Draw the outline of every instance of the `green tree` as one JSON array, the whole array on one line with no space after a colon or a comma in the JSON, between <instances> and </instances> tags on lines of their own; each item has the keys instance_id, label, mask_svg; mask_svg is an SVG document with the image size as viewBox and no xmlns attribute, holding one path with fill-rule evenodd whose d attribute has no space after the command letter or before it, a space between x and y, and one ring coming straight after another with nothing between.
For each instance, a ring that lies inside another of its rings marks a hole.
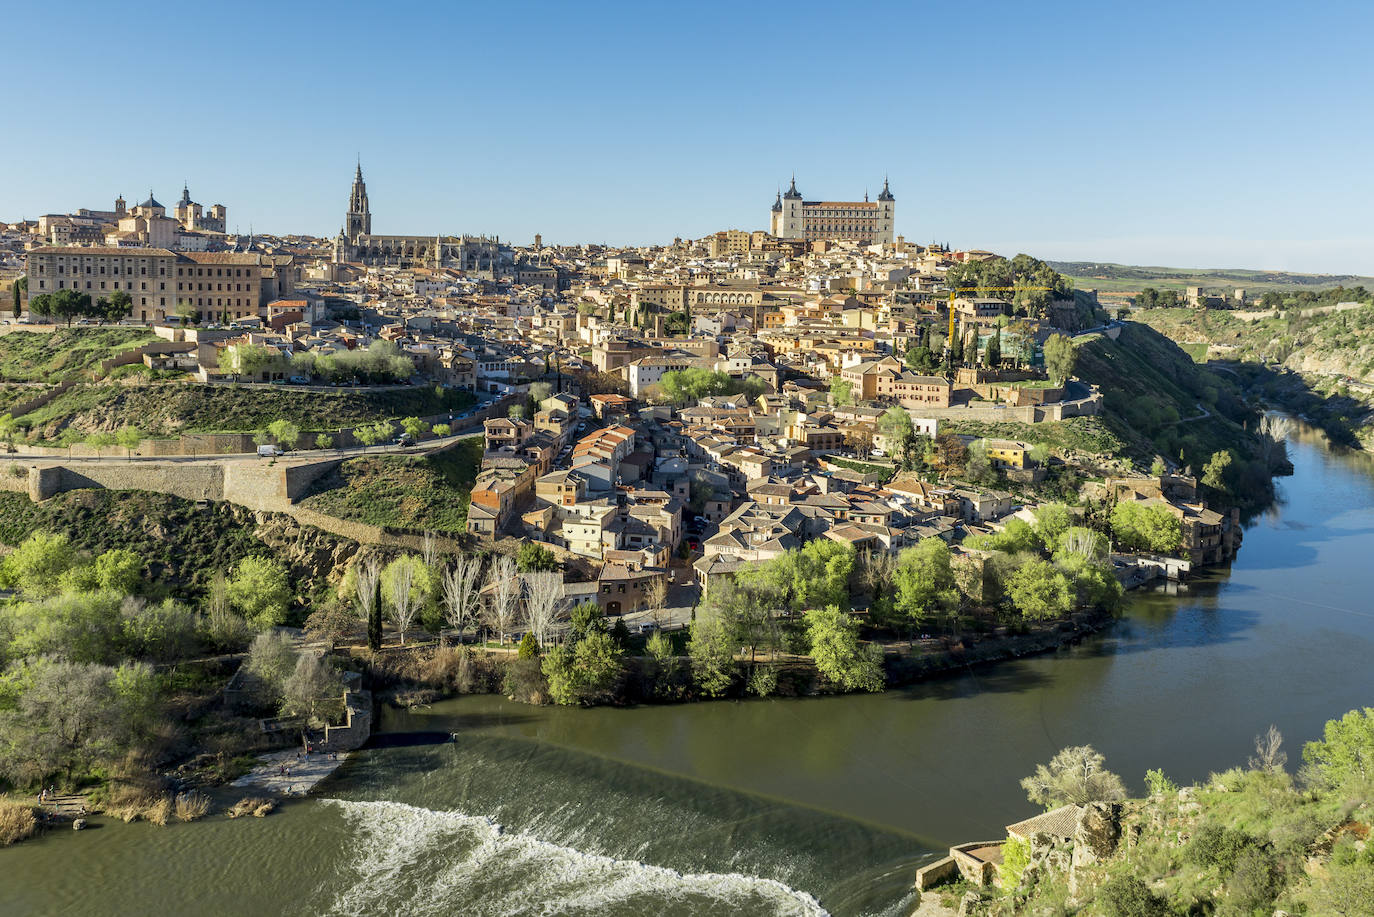
<instances>
[{"instance_id":1,"label":"green tree","mask_svg":"<svg viewBox=\"0 0 1374 917\"><path fill-rule=\"evenodd\" d=\"M1072 338L1059 334L1053 334L1045 342L1043 346L1046 368L1052 382L1055 386L1063 385L1071 377L1077 361L1078 355L1077 345Z\"/></svg>"},{"instance_id":2,"label":"green tree","mask_svg":"<svg viewBox=\"0 0 1374 917\"><path fill-rule=\"evenodd\" d=\"M735 677L734 651L737 645L732 636L732 628L719 611L708 605L703 605L691 626L688 653L691 660L693 678L702 693L710 697L719 697L728 691Z\"/></svg>"},{"instance_id":3,"label":"green tree","mask_svg":"<svg viewBox=\"0 0 1374 917\"><path fill-rule=\"evenodd\" d=\"M928 537L900 553L893 579L896 587L895 610L904 620L911 634L933 615L956 607L958 599L948 544L938 537Z\"/></svg>"},{"instance_id":4,"label":"green tree","mask_svg":"<svg viewBox=\"0 0 1374 917\"><path fill-rule=\"evenodd\" d=\"M290 451L294 449L300 439L301 433L300 428L293 422L283 419L277 419L268 424L267 431L283 449Z\"/></svg>"},{"instance_id":5,"label":"green tree","mask_svg":"<svg viewBox=\"0 0 1374 917\"><path fill-rule=\"evenodd\" d=\"M597 602L588 600L575 605L570 613L570 623L575 640L581 640L591 633L604 632L606 628L604 611Z\"/></svg>"},{"instance_id":6,"label":"green tree","mask_svg":"<svg viewBox=\"0 0 1374 917\"><path fill-rule=\"evenodd\" d=\"M607 632L592 631L570 648L565 645L556 646L544 658L542 669L548 681L550 697L559 705L603 703L612 698L623 672L622 651Z\"/></svg>"},{"instance_id":7,"label":"green tree","mask_svg":"<svg viewBox=\"0 0 1374 917\"><path fill-rule=\"evenodd\" d=\"M16 320L20 318L22 314L20 282L16 279L12 284L13 302L12 310L13 315Z\"/></svg>"},{"instance_id":8,"label":"green tree","mask_svg":"<svg viewBox=\"0 0 1374 917\"><path fill-rule=\"evenodd\" d=\"M281 711L283 715L304 717L307 723L318 728L342 716L344 683L330 656L303 652L297 658L291 674L283 681Z\"/></svg>"},{"instance_id":9,"label":"green tree","mask_svg":"<svg viewBox=\"0 0 1374 917\"><path fill-rule=\"evenodd\" d=\"M1118 875L1106 882L1095 894L1095 900L1107 917L1168 917L1173 913L1166 899L1152 892L1142 880L1134 876Z\"/></svg>"},{"instance_id":10,"label":"green tree","mask_svg":"<svg viewBox=\"0 0 1374 917\"><path fill-rule=\"evenodd\" d=\"M835 406L844 406L851 405L855 402L852 383L837 375L833 377L828 390Z\"/></svg>"},{"instance_id":11,"label":"green tree","mask_svg":"<svg viewBox=\"0 0 1374 917\"><path fill-rule=\"evenodd\" d=\"M380 429L378 425L374 424L360 426L354 430L353 434L364 447L365 449L385 439L390 433L389 427L384 431Z\"/></svg>"},{"instance_id":12,"label":"green tree","mask_svg":"<svg viewBox=\"0 0 1374 917\"><path fill-rule=\"evenodd\" d=\"M133 300L130 294L123 290L115 290L104 303L105 307L101 317L107 321L116 322L129 316L132 312Z\"/></svg>"},{"instance_id":13,"label":"green tree","mask_svg":"<svg viewBox=\"0 0 1374 917\"><path fill-rule=\"evenodd\" d=\"M131 594L137 591L142 581L143 560L139 555L128 549L116 548L103 553L96 558L94 565L94 572L99 588L115 591L124 594Z\"/></svg>"},{"instance_id":14,"label":"green tree","mask_svg":"<svg viewBox=\"0 0 1374 917\"><path fill-rule=\"evenodd\" d=\"M899 445L905 445L914 434L914 428L909 414L904 407L895 406L887 409L879 418L877 422L877 429L891 448L895 448Z\"/></svg>"},{"instance_id":15,"label":"green tree","mask_svg":"<svg viewBox=\"0 0 1374 917\"><path fill-rule=\"evenodd\" d=\"M999 325L989 337L985 352L984 362L985 366L992 368L999 367L1001 360L1001 329Z\"/></svg>"},{"instance_id":16,"label":"green tree","mask_svg":"<svg viewBox=\"0 0 1374 917\"><path fill-rule=\"evenodd\" d=\"M1035 558L1020 565L1011 576L1007 588L1007 593L1013 604L1024 617L1031 619L1046 619L1062 616L1071 609L1074 595L1070 580L1050 562Z\"/></svg>"},{"instance_id":17,"label":"green tree","mask_svg":"<svg viewBox=\"0 0 1374 917\"><path fill-rule=\"evenodd\" d=\"M522 573L547 572L556 572L560 570L561 566L553 552L547 547L537 542L527 541L521 545L516 557L517 569Z\"/></svg>"},{"instance_id":18,"label":"green tree","mask_svg":"<svg viewBox=\"0 0 1374 917\"><path fill-rule=\"evenodd\" d=\"M831 681L846 690L882 691L886 684L880 660L880 650L875 646L864 647L859 644L857 622L847 613L834 606L809 610L804 614L811 654L819 672Z\"/></svg>"},{"instance_id":19,"label":"green tree","mask_svg":"<svg viewBox=\"0 0 1374 917\"><path fill-rule=\"evenodd\" d=\"M1035 511L1035 522L1034 531L1046 549L1052 551L1058 548L1064 535L1073 524L1073 517L1065 503L1044 504Z\"/></svg>"},{"instance_id":20,"label":"green tree","mask_svg":"<svg viewBox=\"0 0 1374 917\"><path fill-rule=\"evenodd\" d=\"M120 446L125 448L128 456L131 461L133 450L139 446L145 436L137 426L122 426L115 434L115 440Z\"/></svg>"},{"instance_id":21,"label":"green tree","mask_svg":"<svg viewBox=\"0 0 1374 917\"><path fill-rule=\"evenodd\" d=\"M1048 765L1038 765L1034 774L1022 780L1021 784L1031 802L1043 806L1047 811L1068 804L1084 805L1090 802L1123 800L1126 796L1124 785L1118 775L1106 770L1104 757L1090 745L1064 748L1052 758Z\"/></svg>"},{"instance_id":22,"label":"green tree","mask_svg":"<svg viewBox=\"0 0 1374 917\"><path fill-rule=\"evenodd\" d=\"M434 424L431 431L435 437L440 438L448 437L452 431L451 425L447 423Z\"/></svg>"},{"instance_id":23,"label":"green tree","mask_svg":"<svg viewBox=\"0 0 1374 917\"><path fill-rule=\"evenodd\" d=\"M537 659L541 654L539 645L532 631L527 631L522 638L519 645L517 653L517 658L522 659Z\"/></svg>"},{"instance_id":24,"label":"green tree","mask_svg":"<svg viewBox=\"0 0 1374 917\"><path fill-rule=\"evenodd\" d=\"M1204 467L1203 475L1201 480L1204 486L1221 493L1226 493L1230 492L1229 477L1235 456L1228 448L1213 453Z\"/></svg>"},{"instance_id":25,"label":"green tree","mask_svg":"<svg viewBox=\"0 0 1374 917\"><path fill-rule=\"evenodd\" d=\"M1171 554L1180 548L1182 541L1181 521L1168 504L1142 501L1119 502L1111 511L1110 524L1117 543L1124 549L1132 551L1147 551L1163 554Z\"/></svg>"},{"instance_id":26,"label":"green tree","mask_svg":"<svg viewBox=\"0 0 1374 917\"><path fill-rule=\"evenodd\" d=\"M316 436L315 441L316 448L322 450L328 450L332 448L334 444L334 438L330 435L325 433L321 433Z\"/></svg>"},{"instance_id":27,"label":"green tree","mask_svg":"<svg viewBox=\"0 0 1374 917\"><path fill-rule=\"evenodd\" d=\"M1374 707L1367 707L1360 710L1352 710L1339 719L1327 721L1322 740L1307 743L1303 750L1303 758L1307 765L1303 775L1316 786L1328 788L1353 788L1367 792L1374 783Z\"/></svg>"},{"instance_id":28,"label":"green tree","mask_svg":"<svg viewBox=\"0 0 1374 917\"><path fill-rule=\"evenodd\" d=\"M285 568L275 559L259 556L248 556L239 562L227 584L229 602L256 630L263 630L279 624L284 620L292 595Z\"/></svg>"},{"instance_id":29,"label":"green tree","mask_svg":"<svg viewBox=\"0 0 1374 917\"><path fill-rule=\"evenodd\" d=\"M416 440L425 433L430 431L430 424L417 417L412 416L401 419L401 424L404 431L411 439Z\"/></svg>"},{"instance_id":30,"label":"green tree","mask_svg":"<svg viewBox=\"0 0 1374 917\"><path fill-rule=\"evenodd\" d=\"M76 553L65 534L52 534L44 532L34 532L0 562L0 585L36 595L47 595L56 591L61 577L76 561Z\"/></svg>"}]
</instances>

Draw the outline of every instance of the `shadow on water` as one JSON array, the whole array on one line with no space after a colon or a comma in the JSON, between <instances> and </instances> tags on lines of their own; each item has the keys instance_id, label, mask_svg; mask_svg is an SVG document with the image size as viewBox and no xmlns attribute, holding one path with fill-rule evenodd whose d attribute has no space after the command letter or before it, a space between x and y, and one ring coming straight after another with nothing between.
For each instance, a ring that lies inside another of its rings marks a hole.
<instances>
[{"instance_id":1,"label":"shadow on water","mask_svg":"<svg viewBox=\"0 0 1374 917\"><path fill-rule=\"evenodd\" d=\"M975 662L897 689L892 693L904 700L914 701L945 700L968 697L979 694L1023 693L1043 687L1049 680L1047 675L1026 665L1022 660L1011 660Z\"/></svg>"}]
</instances>

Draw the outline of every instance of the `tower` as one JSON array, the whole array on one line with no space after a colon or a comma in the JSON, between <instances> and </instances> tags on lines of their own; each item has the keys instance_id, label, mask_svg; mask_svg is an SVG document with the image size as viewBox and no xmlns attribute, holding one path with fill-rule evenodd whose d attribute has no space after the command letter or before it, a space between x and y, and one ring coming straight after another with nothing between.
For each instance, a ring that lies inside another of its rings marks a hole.
<instances>
[{"instance_id":1,"label":"tower","mask_svg":"<svg viewBox=\"0 0 1374 917\"><path fill-rule=\"evenodd\" d=\"M780 232L776 234L783 238L795 239L802 238L804 234L803 217L803 201L802 196L796 187L794 174L788 191L782 195L783 208L780 223Z\"/></svg>"},{"instance_id":2,"label":"tower","mask_svg":"<svg viewBox=\"0 0 1374 917\"><path fill-rule=\"evenodd\" d=\"M359 161L356 171L350 195L348 212L345 223L345 234L350 241L356 241L359 235L371 235L371 225L366 188Z\"/></svg>"},{"instance_id":3,"label":"tower","mask_svg":"<svg viewBox=\"0 0 1374 917\"><path fill-rule=\"evenodd\" d=\"M891 243L894 238L895 214L895 198L889 188L888 180L885 175L883 189L876 198L879 205L876 223L874 241Z\"/></svg>"},{"instance_id":4,"label":"tower","mask_svg":"<svg viewBox=\"0 0 1374 917\"><path fill-rule=\"evenodd\" d=\"M779 237L783 234L781 224L783 208L780 187L770 212L769 234L775 237Z\"/></svg>"}]
</instances>

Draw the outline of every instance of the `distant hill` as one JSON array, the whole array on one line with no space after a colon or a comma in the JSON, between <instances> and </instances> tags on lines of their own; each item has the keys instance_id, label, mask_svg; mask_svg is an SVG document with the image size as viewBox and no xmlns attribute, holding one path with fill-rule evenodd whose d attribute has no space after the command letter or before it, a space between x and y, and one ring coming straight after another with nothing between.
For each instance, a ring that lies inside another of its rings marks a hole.
<instances>
[{"instance_id":1,"label":"distant hill","mask_svg":"<svg viewBox=\"0 0 1374 917\"><path fill-rule=\"evenodd\" d=\"M1230 291L1237 287L1245 288L1248 293L1258 294L1269 290L1320 289L1338 286L1349 287L1359 285L1374 289L1374 277L1350 275L1312 274L1243 269L1192 269L1157 266L1139 266L1094 262L1064 262L1048 261L1051 268L1070 278L1078 289L1096 289L1104 292L1137 291L1147 286L1162 290L1182 290L1189 286L1200 286L1209 292Z\"/></svg>"}]
</instances>

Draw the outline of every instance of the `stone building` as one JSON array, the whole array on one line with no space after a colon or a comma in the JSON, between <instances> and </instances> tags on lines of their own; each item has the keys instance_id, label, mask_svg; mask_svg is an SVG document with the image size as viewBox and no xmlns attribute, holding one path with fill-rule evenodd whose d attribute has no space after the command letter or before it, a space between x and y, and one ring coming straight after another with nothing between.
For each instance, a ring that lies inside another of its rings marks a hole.
<instances>
[{"instance_id":1,"label":"stone building","mask_svg":"<svg viewBox=\"0 0 1374 917\"><path fill-rule=\"evenodd\" d=\"M488 279L495 279L502 268L510 266L511 260L503 250L498 238L463 236L442 236L376 235L372 233L371 215L366 186L359 163L355 173L343 226L335 240L333 258L336 263L359 262L366 265L406 267L425 266L439 267L451 266Z\"/></svg>"},{"instance_id":2,"label":"stone building","mask_svg":"<svg viewBox=\"0 0 1374 917\"><path fill-rule=\"evenodd\" d=\"M796 186L794 177L787 193L779 193L771 209L770 232L775 237L809 242L824 240L852 240L863 244L890 243L894 241L895 198L891 193L886 179L876 201L869 201L866 193L864 201L804 201Z\"/></svg>"}]
</instances>

